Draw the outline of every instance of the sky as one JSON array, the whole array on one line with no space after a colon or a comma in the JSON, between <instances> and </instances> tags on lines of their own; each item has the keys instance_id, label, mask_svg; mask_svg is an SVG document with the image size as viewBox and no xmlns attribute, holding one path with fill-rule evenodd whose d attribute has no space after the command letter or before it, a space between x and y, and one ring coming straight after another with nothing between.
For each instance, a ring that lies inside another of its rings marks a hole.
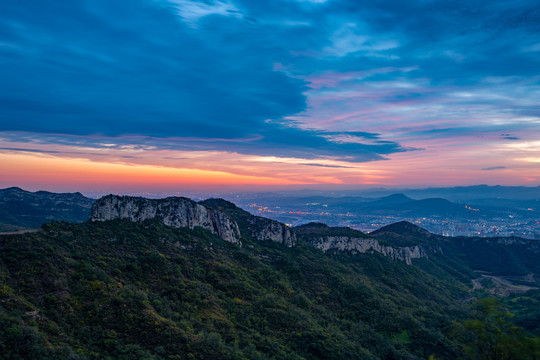
<instances>
[{"instance_id":1,"label":"sky","mask_svg":"<svg viewBox=\"0 0 540 360\"><path fill-rule=\"evenodd\" d=\"M9 0L0 3L0 187L17 186L32 190L99 192L172 192L188 190L251 190L293 188L417 187L486 184L539 186L540 182L540 5L539 1L443 1L271 0L204 0Z\"/></svg>"}]
</instances>

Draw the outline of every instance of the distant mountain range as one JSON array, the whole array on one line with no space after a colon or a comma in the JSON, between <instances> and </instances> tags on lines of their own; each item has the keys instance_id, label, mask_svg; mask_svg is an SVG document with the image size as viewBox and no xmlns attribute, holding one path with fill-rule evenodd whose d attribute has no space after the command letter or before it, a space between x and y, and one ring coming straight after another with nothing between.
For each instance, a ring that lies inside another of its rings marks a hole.
<instances>
[{"instance_id":1,"label":"distant mountain range","mask_svg":"<svg viewBox=\"0 0 540 360\"><path fill-rule=\"evenodd\" d=\"M323 201L330 204L338 202L356 205L381 198L390 197L389 201L402 202L399 197L406 201L405 196L411 199L420 200L434 198L441 198L459 204L503 208L517 210L526 210L530 208L540 211L540 186L533 187L515 186L499 186L477 185L473 186L447 187L418 189L396 188L376 188L361 190L339 190L334 191L314 190L282 191L242 194L245 198L257 201L264 201L270 203L275 203L284 201L289 203L293 201L318 202Z\"/></svg>"},{"instance_id":2,"label":"distant mountain range","mask_svg":"<svg viewBox=\"0 0 540 360\"><path fill-rule=\"evenodd\" d=\"M252 194L240 205L247 206L247 202L253 201L286 210L297 211L327 211L362 214L407 218L422 217L430 218L435 217L456 220L470 220L492 218L507 218L511 216L518 218L531 218L540 217L540 199L516 200L490 198L478 199L463 203L457 203L441 198L428 198L417 200L403 193L396 193L378 197L346 196L305 196L305 191L298 194L289 194L285 197L280 192ZM36 228L46 222L55 220L59 221L82 222L87 219L91 207L95 200L86 197L79 193L71 193L59 194L45 191L31 192L15 187L0 190L0 232ZM536 194L536 188L487 187L479 186L462 188L444 188L438 192L461 194L469 193L478 195L477 191L481 194L502 194L514 191L521 196ZM425 188L424 190L407 190L411 192L435 192Z\"/></svg>"},{"instance_id":3,"label":"distant mountain range","mask_svg":"<svg viewBox=\"0 0 540 360\"><path fill-rule=\"evenodd\" d=\"M91 207L95 200L87 198L80 193L55 193L44 191L31 192L23 190L17 187L12 187L0 190L0 231L15 231L23 229L40 227L43 223L55 220L59 221L78 222L86 221Z\"/></svg>"},{"instance_id":4,"label":"distant mountain range","mask_svg":"<svg viewBox=\"0 0 540 360\"><path fill-rule=\"evenodd\" d=\"M435 217L453 219L464 219L471 220L485 218L508 217L509 215L528 218L540 216L540 200L523 200L493 199L473 200L461 203L454 202L441 198L428 198L416 200L402 193L378 197L343 196L339 197L318 195L297 197L292 194L286 197L277 196L273 197L263 193L260 197L253 196L247 200L266 206L277 207L284 210L308 211L328 211L369 215L405 217ZM476 204L478 200L483 204Z\"/></svg>"},{"instance_id":5,"label":"distant mountain range","mask_svg":"<svg viewBox=\"0 0 540 360\"><path fill-rule=\"evenodd\" d=\"M443 198L453 201L470 201L474 200L478 203L484 199L499 199L535 201L540 201L540 186L534 186L530 187L522 186L501 186L476 185L472 186L442 187L432 187L416 189L404 188L375 188L352 190L316 190L308 189L250 193L255 198L260 198L283 197L281 198L293 197L297 198L304 197L315 197L317 196L342 198L347 197L359 197L376 198L388 196L393 194L400 193L415 199L434 198Z\"/></svg>"}]
</instances>

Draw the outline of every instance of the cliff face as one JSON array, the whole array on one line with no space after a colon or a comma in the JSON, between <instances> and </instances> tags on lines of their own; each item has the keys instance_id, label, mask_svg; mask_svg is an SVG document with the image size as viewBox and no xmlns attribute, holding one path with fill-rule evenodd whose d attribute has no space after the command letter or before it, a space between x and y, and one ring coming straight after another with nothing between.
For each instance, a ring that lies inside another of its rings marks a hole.
<instances>
[{"instance_id":1,"label":"cliff face","mask_svg":"<svg viewBox=\"0 0 540 360\"><path fill-rule=\"evenodd\" d=\"M201 203L197 203L187 198L177 197L156 200L136 197L108 195L96 201L92 207L89 220L94 221L102 221L116 219L128 219L135 222L141 222L148 219L159 219L163 224L173 227L185 227L192 228L199 226L219 236L224 240L233 243L241 244L241 234L239 226L235 218L241 218L247 225L247 229L257 241L274 241L290 247L295 244L296 238L293 232L285 225L276 221L252 215L223 200L217 199L208 200Z\"/></svg>"},{"instance_id":2,"label":"cliff face","mask_svg":"<svg viewBox=\"0 0 540 360\"><path fill-rule=\"evenodd\" d=\"M163 224L173 227L187 227L192 229L197 226L201 227L220 237L226 241L237 244L241 244L240 237L240 231L237 223L231 218L219 211L208 208L189 199L180 197L175 197L156 200L136 197L108 195L96 201L92 207L89 219L91 221L102 221L116 219L128 219L135 222L141 222L148 219L159 219Z\"/></svg>"},{"instance_id":3,"label":"cliff face","mask_svg":"<svg viewBox=\"0 0 540 360\"><path fill-rule=\"evenodd\" d=\"M271 241L283 244L291 248L296 242L296 237L293 231L284 224L277 221L253 215L230 202L222 199L213 199L205 200L199 203L205 206L222 212L236 220L243 235L258 241Z\"/></svg>"},{"instance_id":4,"label":"cliff face","mask_svg":"<svg viewBox=\"0 0 540 360\"><path fill-rule=\"evenodd\" d=\"M248 218L249 228L251 231L253 236L259 241L271 241L281 243L291 248L296 242L296 237L294 233L290 231L289 227L277 221L272 220L256 216L252 216Z\"/></svg>"},{"instance_id":5,"label":"cliff face","mask_svg":"<svg viewBox=\"0 0 540 360\"><path fill-rule=\"evenodd\" d=\"M384 246L379 243L377 239L367 238L358 238L343 236L325 236L323 237L314 237L311 241L311 245L320 249L324 252L331 250L349 251L353 252L364 253L372 251L377 252L394 260L404 261L408 265L412 265L412 259L427 257L427 252L421 247L417 245L408 247L398 247Z\"/></svg>"}]
</instances>

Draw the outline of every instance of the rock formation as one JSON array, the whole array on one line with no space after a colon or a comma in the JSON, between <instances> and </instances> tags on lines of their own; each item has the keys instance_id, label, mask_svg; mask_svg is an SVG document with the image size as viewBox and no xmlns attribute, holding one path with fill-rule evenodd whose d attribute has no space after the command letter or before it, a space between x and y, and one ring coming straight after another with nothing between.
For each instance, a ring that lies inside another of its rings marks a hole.
<instances>
[{"instance_id":1,"label":"rock formation","mask_svg":"<svg viewBox=\"0 0 540 360\"><path fill-rule=\"evenodd\" d=\"M407 247L399 247L385 246L381 245L377 239L369 238L360 238L341 236L325 236L323 237L315 237L310 241L311 245L322 250L324 252L331 250L348 251L361 253L372 252L377 252L394 260L398 260L403 261L409 265L413 264L411 259L427 257L427 252L421 247L419 245Z\"/></svg>"},{"instance_id":2,"label":"rock formation","mask_svg":"<svg viewBox=\"0 0 540 360\"><path fill-rule=\"evenodd\" d=\"M293 231L286 225L277 221L266 218L253 215L230 202L225 200L212 198L199 203L205 206L223 212L233 218L237 221L244 236L251 237L255 240L260 241L271 241L283 244L291 248L296 242L296 237Z\"/></svg>"},{"instance_id":3,"label":"rock formation","mask_svg":"<svg viewBox=\"0 0 540 360\"><path fill-rule=\"evenodd\" d=\"M149 199L138 197L108 195L97 200L92 207L89 219L91 221L102 221L116 219L128 219L135 222L141 222L148 219L158 219L165 225L178 228L183 227L193 228L198 226L208 230L226 241L237 244L241 244L240 237L240 231L238 225L232 218L217 210L208 208L189 199L181 197L171 197L163 199Z\"/></svg>"},{"instance_id":4,"label":"rock formation","mask_svg":"<svg viewBox=\"0 0 540 360\"><path fill-rule=\"evenodd\" d=\"M291 248L296 242L296 236L287 226L277 221L257 216L252 216L248 218L249 228L252 232L252 236L259 241L271 241L281 243Z\"/></svg>"}]
</instances>

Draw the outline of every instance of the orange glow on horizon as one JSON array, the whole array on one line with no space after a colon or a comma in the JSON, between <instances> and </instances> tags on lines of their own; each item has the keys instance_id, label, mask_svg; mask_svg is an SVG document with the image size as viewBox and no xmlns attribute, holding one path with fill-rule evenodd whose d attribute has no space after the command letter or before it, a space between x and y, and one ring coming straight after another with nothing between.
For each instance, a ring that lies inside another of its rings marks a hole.
<instances>
[{"instance_id":1,"label":"orange glow on horizon","mask_svg":"<svg viewBox=\"0 0 540 360\"><path fill-rule=\"evenodd\" d=\"M172 192L188 190L221 191L227 190L242 191L305 188L337 188L413 186L450 186L484 184L493 185L530 185L538 182L540 171L536 162L526 160L533 157L529 148L515 145L511 147L493 145L490 149L479 153L476 144L469 144L457 147L453 144L446 145L427 143L424 151L409 151L393 154L384 160L356 163L331 158L317 159L305 159L292 157L258 156L222 151L199 151L195 152L159 149L138 149L128 146L118 149L95 149L68 145L7 143L0 153L0 187L17 186L34 190L130 193L135 192ZM534 150L540 149L536 144Z\"/></svg>"},{"instance_id":2,"label":"orange glow on horizon","mask_svg":"<svg viewBox=\"0 0 540 360\"><path fill-rule=\"evenodd\" d=\"M122 185L175 186L201 187L221 185L287 185L308 184L304 182L296 181L280 178L239 175L222 171L176 168L147 165L133 165L90 161L85 159L61 158L45 155L9 154L0 154L0 161L2 165L2 183L21 184L32 182L38 182L42 184L67 184L79 186L91 185L97 187L101 185Z\"/></svg>"}]
</instances>

